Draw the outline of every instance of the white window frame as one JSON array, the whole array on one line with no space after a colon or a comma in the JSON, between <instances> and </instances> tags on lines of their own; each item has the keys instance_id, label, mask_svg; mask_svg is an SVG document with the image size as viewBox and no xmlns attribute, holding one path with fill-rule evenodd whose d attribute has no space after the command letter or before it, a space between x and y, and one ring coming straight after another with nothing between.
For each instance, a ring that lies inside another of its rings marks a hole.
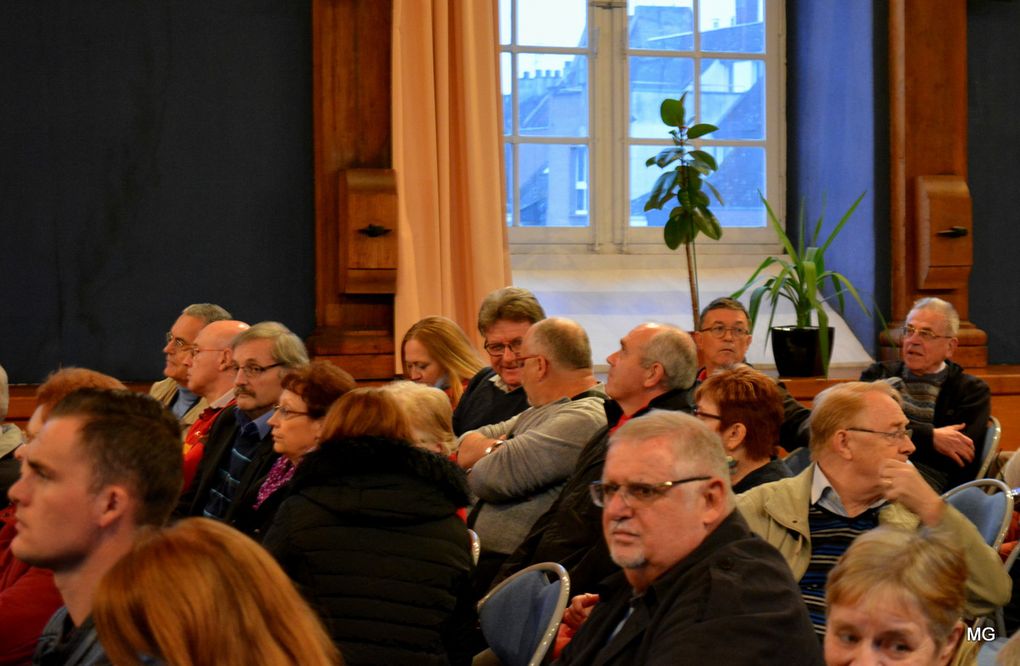
<instances>
[{"instance_id":1,"label":"white window frame","mask_svg":"<svg viewBox=\"0 0 1020 666\"><path fill-rule=\"evenodd\" d=\"M589 137L554 138L526 136L526 143L570 145L586 145L589 157L588 227L512 227L508 228L512 254L550 253L563 254L663 254L671 252L662 241L662 227L629 227L629 144L649 145L649 157L670 142L664 125L661 139L630 139L628 117L629 95L627 0L590 0L588 4L588 48L518 46L515 24L511 30L511 45L501 45L501 54L509 54L512 78L517 79L517 53L550 53L588 56ZM700 91L700 59L761 59L765 63L766 91L766 139L760 143L766 148L767 199L781 219L786 210L785 69L785 13L782 0L765 0L766 55L698 53L700 30L694 32L695 52L641 50L633 53L642 56L690 57L694 59L694 86ZM764 255L778 250L774 234L767 226L753 229L726 227L720 242L699 237L697 244L699 255ZM514 116L510 135L503 140L509 143L514 159L506 165L507 170L515 169L519 146L517 120ZM706 139L711 146L748 145L744 142ZM694 26L699 26L698 3L694 3ZM516 84L511 95L513 107L518 105ZM519 187L518 173L511 174L512 186ZM513 206L519 206L518 197L514 197Z\"/></svg>"}]
</instances>

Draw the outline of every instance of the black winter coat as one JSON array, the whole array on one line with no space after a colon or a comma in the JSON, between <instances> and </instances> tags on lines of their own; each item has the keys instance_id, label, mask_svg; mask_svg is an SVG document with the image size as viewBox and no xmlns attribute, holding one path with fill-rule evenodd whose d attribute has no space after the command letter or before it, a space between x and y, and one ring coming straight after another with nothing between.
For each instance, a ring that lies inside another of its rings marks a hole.
<instances>
[{"instance_id":1,"label":"black winter coat","mask_svg":"<svg viewBox=\"0 0 1020 666\"><path fill-rule=\"evenodd\" d=\"M467 528L456 512L469 501L464 473L445 458L403 442L379 438L360 438L329 442L307 456L297 468L289 494L277 512L263 542L320 615L348 666L364 664L470 664L471 656L460 645L475 623L474 599L470 585L472 563Z\"/></svg>"}]
</instances>

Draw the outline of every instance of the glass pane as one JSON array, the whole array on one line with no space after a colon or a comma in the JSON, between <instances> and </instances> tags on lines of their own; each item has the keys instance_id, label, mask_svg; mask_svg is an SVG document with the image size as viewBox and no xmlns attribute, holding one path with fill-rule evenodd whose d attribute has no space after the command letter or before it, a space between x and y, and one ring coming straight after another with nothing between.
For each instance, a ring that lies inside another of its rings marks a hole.
<instances>
[{"instance_id":1,"label":"glass pane","mask_svg":"<svg viewBox=\"0 0 1020 666\"><path fill-rule=\"evenodd\" d=\"M760 148L702 147L717 159L720 169L709 177L709 182L719 190L725 202L724 206L719 205L709 188L704 188L712 200L710 208L724 227L765 227L765 210L758 197L757 191L766 192L765 167L765 150ZM631 145L630 150L630 226L664 226L673 205L668 205L662 210L642 211L649 193L656 180L665 171L655 166L645 167L645 160L660 151L661 146Z\"/></svg>"},{"instance_id":2,"label":"glass pane","mask_svg":"<svg viewBox=\"0 0 1020 666\"><path fill-rule=\"evenodd\" d=\"M693 117L693 82L694 68L692 59L672 57L630 57L629 61L630 77L630 136L644 138L668 138L668 129L661 120L660 107L663 100L668 97L677 98L684 92L688 92L686 113L689 117Z\"/></svg>"},{"instance_id":3,"label":"glass pane","mask_svg":"<svg viewBox=\"0 0 1020 666\"><path fill-rule=\"evenodd\" d=\"M522 45L571 47L587 47L587 0L518 0L517 44Z\"/></svg>"},{"instance_id":4,"label":"glass pane","mask_svg":"<svg viewBox=\"0 0 1020 666\"><path fill-rule=\"evenodd\" d=\"M514 166L512 156L512 145L509 143L505 143L504 156L506 203L507 207L505 217L507 226L512 226L513 220L514 196L515 192L513 184L513 178Z\"/></svg>"},{"instance_id":5,"label":"glass pane","mask_svg":"<svg viewBox=\"0 0 1020 666\"><path fill-rule=\"evenodd\" d=\"M699 10L699 27L701 34L701 48L705 51L719 51L745 53L763 53L765 28L764 0L701 0Z\"/></svg>"},{"instance_id":6,"label":"glass pane","mask_svg":"<svg viewBox=\"0 0 1020 666\"><path fill-rule=\"evenodd\" d=\"M519 54L518 59L518 74L519 134L531 136L587 137L588 133L588 57L563 54Z\"/></svg>"},{"instance_id":7,"label":"glass pane","mask_svg":"<svg viewBox=\"0 0 1020 666\"><path fill-rule=\"evenodd\" d=\"M588 178L588 147L581 145L520 144L518 148L520 183L520 225L525 226L587 227L589 222L587 206Z\"/></svg>"},{"instance_id":8,"label":"glass pane","mask_svg":"<svg viewBox=\"0 0 1020 666\"><path fill-rule=\"evenodd\" d=\"M767 193L765 149L748 147L715 147L702 147L715 157L719 165L719 170L710 177L710 181L719 191L725 202L725 206L719 206L713 201L712 209L723 226L736 227L766 227L766 214L765 209L759 198L758 192Z\"/></svg>"},{"instance_id":9,"label":"glass pane","mask_svg":"<svg viewBox=\"0 0 1020 666\"><path fill-rule=\"evenodd\" d=\"M501 88L503 104L503 128L504 134L511 134L513 125L512 86L512 56L507 53L500 53L500 68Z\"/></svg>"},{"instance_id":10,"label":"glass pane","mask_svg":"<svg viewBox=\"0 0 1020 666\"><path fill-rule=\"evenodd\" d=\"M718 126L719 130L711 134L711 139L738 139L761 140L765 139L765 75L764 62L759 60L706 59L701 61L701 82L702 102L700 120Z\"/></svg>"},{"instance_id":11,"label":"glass pane","mask_svg":"<svg viewBox=\"0 0 1020 666\"><path fill-rule=\"evenodd\" d=\"M694 49L693 32L693 17L692 0L675 0L668 2L649 0L628 0L628 25L629 47L637 49L678 50L688 51Z\"/></svg>"},{"instance_id":12,"label":"glass pane","mask_svg":"<svg viewBox=\"0 0 1020 666\"><path fill-rule=\"evenodd\" d=\"M499 37L501 45L506 45L511 43L512 0L499 0Z\"/></svg>"}]
</instances>

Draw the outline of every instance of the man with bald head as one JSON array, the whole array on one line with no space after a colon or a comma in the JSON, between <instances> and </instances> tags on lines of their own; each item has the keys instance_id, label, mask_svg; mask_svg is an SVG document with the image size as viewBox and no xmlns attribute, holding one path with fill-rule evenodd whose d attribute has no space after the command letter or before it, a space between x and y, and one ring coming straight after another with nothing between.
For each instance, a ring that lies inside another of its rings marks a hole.
<instances>
[{"instance_id":1,"label":"man with bald head","mask_svg":"<svg viewBox=\"0 0 1020 666\"><path fill-rule=\"evenodd\" d=\"M821 664L821 652L789 569L777 550L753 534L735 507L724 450L718 437L696 418L678 412L656 411L627 422L611 436L602 479L590 485L592 501L602 508L602 529L613 561L623 570L605 581L593 610L566 648L559 663L611 665L636 664Z\"/></svg>"},{"instance_id":2,"label":"man with bald head","mask_svg":"<svg viewBox=\"0 0 1020 666\"><path fill-rule=\"evenodd\" d=\"M620 340L620 348L606 358L610 367L605 390L611 399L603 403L607 422L584 447L574 471L556 502L535 524L525 540L508 560L495 581L538 562L557 561L570 573L572 591L592 592L600 581L614 572L616 567L611 560L601 533L601 509L591 502L588 486L601 477L610 435L631 419L654 410L690 412L690 392L697 370L697 353L693 339L684 331L672 325L649 322L636 327Z\"/></svg>"},{"instance_id":3,"label":"man with bald head","mask_svg":"<svg viewBox=\"0 0 1020 666\"><path fill-rule=\"evenodd\" d=\"M165 357L164 379L154 383L150 389L149 394L166 406L186 430L208 405L187 387L187 369L185 362L199 332L210 323L231 318L230 313L220 306L209 303L190 304L184 309L166 334L166 343L162 351Z\"/></svg>"},{"instance_id":4,"label":"man with bald head","mask_svg":"<svg viewBox=\"0 0 1020 666\"><path fill-rule=\"evenodd\" d=\"M987 545L973 524L934 491L907 458L914 452L909 421L901 406L899 393L887 383L848 382L831 387L817 395L810 420L812 464L798 476L758 486L738 496L738 507L752 529L778 549L790 565L819 637L825 637L825 585L828 573L856 536L881 524L912 530L926 528L947 534L966 554L968 572L966 613L971 618L988 613L1009 600L1011 585L996 551Z\"/></svg>"},{"instance_id":5,"label":"man with bald head","mask_svg":"<svg viewBox=\"0 0 1020 666\"><path fill-rule=\"evenodd\" d=\"M184 435L184 489L189 488L203 454L205 441L216 418L226 408L236 404L234 393L234 374L232 363L231 342L238 334L250 327L245 322L234 320L221 320L210 323L200 330L182 362L187 370L187 388L208 404Z\"/></svg>"},{"instance_id":6,"label":"man with bald head","mask_svg":"<svg viewBox=\"0 0 1020 666\"><path fill-rule=\"evenodd\" d=\"M518 547L537 518L551 506L575 466L582 448L606 423L603 386L594 378L591 350L587 334L576 322L562 318L549 318L534 324L525 334L517 361L521 366L521 380L531 408L508 420L465 433L459 440L458 464L470 471L469 486L481 500L472 512L471 523L481 539L482 553L476 579L480 590L485 589L506 557Z\"/></svg>"}]
</instances>

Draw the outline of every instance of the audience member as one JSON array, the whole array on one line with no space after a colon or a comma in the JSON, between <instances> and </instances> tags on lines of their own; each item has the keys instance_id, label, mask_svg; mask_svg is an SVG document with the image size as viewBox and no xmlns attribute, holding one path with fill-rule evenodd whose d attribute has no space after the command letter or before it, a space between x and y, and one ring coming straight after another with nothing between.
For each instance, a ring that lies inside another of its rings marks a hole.
<instances>
[{"instance_id":1,"label":"audience member","mask_svg":"<svg viewBox=\"0 0 1020 666\"><path fill-rule=\"evenodd\" d=\"M93 597L100 579L131 547L140 527L164 524L182 487L182 461L179 423L152 398L125 391L81 389L59 401L34 439L23 447L21 479L9 490L18 522L17 535L10 544L14 556L31 565L51 569L65 605L54 614L42 632L32 663L76 665L106 663L91 619Z\"/></svg>"},{"instance_id":2,"label":"audience member","mask_svg":"<svg viewBox=\"0 0 1020 666\"><path fill-rule=\"evenodd\" d=\"M970 520L940 498L907 459L914 449L909 437L909 422L900 406L898 393L886 383L849 382L828 388L816 397L810 423L812 464L798 476L753 488L737 497L738 506L753 530L777 548L787 558L819 636L825 635L825 582L834 563L856 536L883 524L915 530L922 526L944 533L964 549L969 572L967 613L972 617L987 614L1009 599L1011 585L996 551L987 545Z\"/></svg>"},{"instance_id":3,"label":"audience member","mask_svg":"<svg viewBox=\"0 0 1020 666\"><path fill-rule=\"evenodd\" d=\"M722 297L711 301L703 310L700 317L701 329L693 334L704 366L699 371L697 381L698 385L717 371L745 362L745 355L752 341L750 318L742 303L734 298ZM807 420L811 412L792 397L780 381L778 385L783 398L784 418L780 431L779 442L789 451L807 445L808 437Z\"/></svg>"},{"instance_id":4,"label":"audience member","mask_svg":"<svg viewBox=\"0 0 1020 666\"><path fill-rule=\"evenodd\" d=\"M471 656L461 640L475 624L474 599L470 589L471 556L467 528L456 512L468 502L464 475L451 461L410 444L411 425L390 391L376 388L358 388L347 393L331 408L322 427L322 445L307 456L294 475L291 495L282 503L263 542L319 613L348 664L467 664Z\"/></svg>"},{"instance_id":5,"label":"audience member","mask_svg":"<svg viewBox=\"0 0 1020 666\"><path fill-rule=\"evenodd\" d=\"M408 381L398 381L387 384L384 388L392 393L407 416L413 433L413 444L447 457L451 456L456 449L456 439L452 430L452 408L445 394L438 389Z\"/></svg>"},{"instance_id":6,"label":"audience member","mask_svg":"<svg viewBox=\"0 0 1020 666\"><path fill-rule=\"evenodd\" d=\"M445 317L431 316L418 321L405 333L401 345L401 356L405 378L418 383L442 389L448 396L452 405L457 405L471 377L483 366L463 331L456 323Z\"/></svg>"},{"instance_id":7,"label":"audience member","mask_svg":"<svg viewBox=\"0 0 1020 666\"><path fill-rule=\"evenodd\" d=\"M236 407L223 412L215 421L205 442L205 451L191 488L182 498L179 509L189 515L199 515L242 526L251 526L258 491L279 455L274 451L271 427L268 422L281 395L283 378L289 371L308 364L307 352L301 340L282 324L275 322L261 322L238 334L231 342L231 368L234 373Z\"/></svg>"},{"instance_id":8,"label":"audience member","mask_svg":"<svg viewBox=\"0 0 1020 666\"><path fill-rule=\"evenodd\" d=\"M232 370L231 343L234 337L250 327L246 323L234 320L223 320L210 323L200 330L182 362L187 370L187 388L209 404L187 430L184 440L184 490L190 487L204 452L204 445L214 421L225 408L234 406L236 402L233 391L236 372Z\"/></svg>"},{"instance_id":9,"label":"audience member","mask_svg":"<svg viewBox=\"0 0 1020 666\"><path fill-rule=\"evenodd\" d=\"M689 411L689 393L697 368L696 348L690 336L678 328L664 324L644 323L632 330L620 340L620 349L608 357L609 369L605 390L611 399L604 403L607 422L583 448L575 468L556 502L534 525L522 544L507 561L494 583L519 570L538 562L557 561L569 571L573 592L591 592L605 578L618 570L609 555L601 530L601 509L590 500L589 484L601 479L610 434L631 419L654 410Z\"/></svg>"},{"instance_id":10,"label":"audience member","mask_svg":"<svg viewBox=\"0 0 1020 666\"><path fill-rule=\"evenodd\" d=\"M607 581L591 613L565 650L559 664L819 664L821 651L789 570L780 553L752 533L734 506L727 465L717 436L690 415L661 410L629 421L611 436L602 480L591 484L593 501L603 507L603 533L613 559L623 570Z\"/></svg>"},{"instance_id":11,"label":"audience member","mask_svg":"<svg viewBox=\"0 0 1020 666\"><path fill-rule=\"evenodd\" d=\"M62 604L60 593L54 585L52 571L30 565L14 556L9 545L17 534L16 507L11 506L0 512L0 628L0 664L20 664L28 662L35 650L39 636L48 620ZM36 408L26 429L27 441L31 441L38 434L54 406L70 393L80 388L125 389L124 385L114 378L94 371L77 368L65 368L50 375L36 391Z\"/></svg>"},{"instance_id":12,"label":"audience member","mask_svg":"<svg viewBox=\"0 0 1020 666\"><path fill-rule=\"evenodd\" d=\"M903 408L909 419L915 451L910 458L926 480L940 493L974 478L981 463L982 446L990 411L990 389L984 381L967 373L951 359L958 343L959 317L951 303L938 298L922 298L914 303L900 336L901 360L875 363L862 373L861 381L884 379L894 385L903 395Z\"/></svg>"},{"instance_id":13,"label":"audience member","mask_svg":"<svg viewBox=\"0 0 1020 666\"><path fill-rule=\"evenodd\" d=\"M732 369L718 371L706 379L698 388L696 394L696 415L721 438L729 463L734 494L741 493L755 486L792 476L785 464L776 457L780 428L784 417L782 395L776 383L769 377L747 366L739 366Z\"/></svg>"},{"instance_id":14,"label":"audience member","mask_svg":"<svg viewBox=\"0 0 1020 666\"><path fill-rule=\"evenodd\" d=\"M286 375L282 382L283 389L274 412L268 423L272 428L273 448L280 456L273 465L258 492L253 506L254 514L250 525L241 527L248 533L259 537L271 521L273 515L286 494L283 489L293 476L297 466L305 456L319 446L325 416L334 402L356 386L350 374L328 361L317 360Z\"/></svg>"},{"instance_id":15,"label":"audience member","mask_svg":"<svg viewBox=\"0 0 1020 666\"><path fill-rule=\"evenodd\" d=\"M15 450L23 443L24 435L16 425L4 423L8 413L9 397L8 377L4 368L0 365L0 509L8 505L7 490L13 482L17 479L19 464L14 454Z\"/></svg>"},{"instance_id":16,"label":"audience member","mask_svg":"<svg viewBox=\"0 0 1020 666\"><path fill-rule=\"evenodd\" d=\"M967 574L966 562L958 547L943 535L927 532L920 533L892 528L879 528L858 537L830 573L826 591L829 618L824 641L826 663L830 666L894 662L914 665L947 666L959 648L972 652L974 644L960 645L965 625L962 620Z\"/></svg>"},{"instance_id":17,"label":"audience member","mask_svg":"<svg viewBox=\"0 0 1020 666\"><path fill-rule=\"evenodd\" d=\"M531 325L545 318L545 313L535 297L529 290L516 287L506 287L490 293L482 302L478 316L478 329L484 340L484 348L489 357L490 367L482 369L471 380L454 413L453 422L454 433L458 436L475 429L507 420L528 408L527 398L521 385L521 363L519 357L524 336Z\"/></svg>"},{"instance_id":18,"label":"audience member","mask_svg":"<svg viewBox=\"0 0 1020 666\"><path fill-rule=\"evenodd\" d=\"M200 303L187 306L166 334L164 379L153 383L149 394L168 407L186 430L195 421L207 405L204 400L187 388L187 368L184 363L199 331L210 322L230 319L231 315L220 306L208 303Z\"/></svg>"},{"instance_id":19,"label":"audience member","mask_svg":"<svg viewBox=\"0 0 1020 666\"><path fill-rule=\"evenodd\" d=\"M522 380L531 408L507 421L466 433L460 439L457 464L470 471L469 486L480 500L473 509L469 522L480 537L481 551L476 580L479 592L485 590L508 556L520 545L534 523L553 503L576 466L582 447L606 424L604 387L594 378L591 351L587 333L574 321L551 317L533 325L525 335L521 350Z\"/></svg>"},{"instance_id":20,"label":"audience member","mask_svg":"<svg viewBox=\"0 0 1020 666\"><path fill-rule=\"evenodd\" d=\"M249 666L255 664L322 666L340 663L339 655L316 617L271 556L250 539L228 526L203 518L189 518L165 529L146 530L135 542L133 548L103 576L96 591L93 612L100 641L114 666L132 666L144 664Z\"/></svg>"}]
</instances>

